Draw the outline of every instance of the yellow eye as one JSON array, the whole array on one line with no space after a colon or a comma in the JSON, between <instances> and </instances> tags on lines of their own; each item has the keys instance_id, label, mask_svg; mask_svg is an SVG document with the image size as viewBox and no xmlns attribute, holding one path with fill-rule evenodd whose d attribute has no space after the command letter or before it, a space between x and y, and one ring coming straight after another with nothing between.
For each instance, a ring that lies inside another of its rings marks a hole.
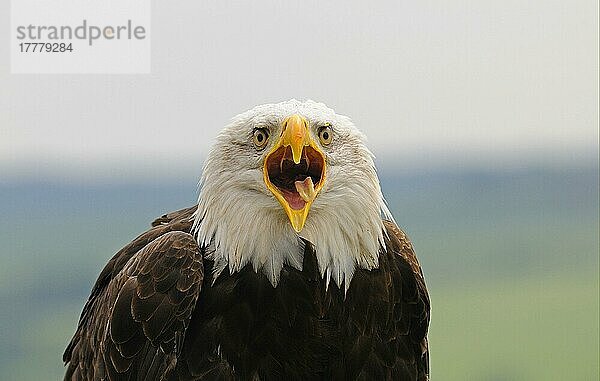
<instances>
[{"instance_id":1,"label":"yellow eye","mask_svg":"<svg viewBox=\"0 0 600 381\"><path fill-rule=\"evenodd\" d=\"M269 134L268 135L268 130L260 128L254 130L253 135L253 141L256 147L259 148L264 148L268 140Z\"/></svg>"},{"instance_id":2,"label":"yellow eye","mask_svg":"<svg viewBox=\"0 0 600 381\"><path fill-rule=\"evenodd\" d=\"M330 126L325 126L320 128L318 134L320 141L323 145L328 145L332 142L333 136L332 130Z\"/></svg>"}]
</instances>

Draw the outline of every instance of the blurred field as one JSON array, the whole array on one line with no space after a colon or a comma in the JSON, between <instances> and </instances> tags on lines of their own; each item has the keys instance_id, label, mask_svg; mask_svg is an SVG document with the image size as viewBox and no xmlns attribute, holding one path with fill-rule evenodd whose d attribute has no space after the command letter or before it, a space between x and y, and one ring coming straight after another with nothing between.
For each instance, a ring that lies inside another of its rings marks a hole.
<instances>
[{"instance_id":1,"label":"blurred field","mask_svg":"<svg viewBox=\"0 0 600 381\"><path fill-rule=\"evenodd\" d=\"M431 289L432 304L434 308L430 334L432 380L484 380L488 381L517 380L598 380L598 289L597 274L593 270L580 273L563 274L552 276L536 276L532 278L482 284L478 282L447 289Z\"/></svg>"},{"instance_id":2,"label":"blurred field","mask_svg":"<svg viewBox=\"0 0 600 381\"><path fill-rule=\"evenodd\" d=\"M383 188L397 221L411 236L424 269L432 299L433 310L430 339L433 380L598 380L598 168L575 168L568 170L526 170L515 172L422 173L404 176L382 171ZM0 226L0 380L60 379L62 375L61 354L74 329L80 311L98 272L112 254L148 226L150 221L163 212L191 205L195 199L196 179L174 184L78 185L42 181L0 184L3 217Z\"/></svg>"}]
</instances>

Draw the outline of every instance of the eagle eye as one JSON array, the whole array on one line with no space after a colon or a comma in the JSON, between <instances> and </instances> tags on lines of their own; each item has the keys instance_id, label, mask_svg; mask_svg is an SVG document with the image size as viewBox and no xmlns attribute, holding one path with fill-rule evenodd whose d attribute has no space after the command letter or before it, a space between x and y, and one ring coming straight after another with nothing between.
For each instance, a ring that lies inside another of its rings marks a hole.
<instances>
[{"instance_id":1,"label":"eagle eye","mask_svg":"<svg viewBox=\"0 0 600 381\"><path fill-rule=\"evenodd\" d=\"M262 128L258 128L254 130L253 135L253 141L256 147L260 149L264 148L268 140L269 134L267 129Z\"/></svg>"},{"instance_id":2,"label":"eagle eye","mask_svg":"<svg viewBox=\"0 0 600 381\"><path fill-rule=\"evenodd\" d=\"M332 130L330 126L328 125L319 128L318 134L320 141L323 145L328 145L332 142L333 136Z\"/></svg>"}]
</instances>

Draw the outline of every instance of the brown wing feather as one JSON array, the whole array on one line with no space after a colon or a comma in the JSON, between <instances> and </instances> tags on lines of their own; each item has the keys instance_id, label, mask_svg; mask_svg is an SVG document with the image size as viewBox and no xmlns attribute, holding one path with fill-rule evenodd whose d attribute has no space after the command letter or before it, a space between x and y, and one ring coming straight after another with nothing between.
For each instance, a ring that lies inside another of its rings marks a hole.
<instances>
[{"instance_id":1,"label":"brown wing feather","mask_svg":"<svg viewBox=\"0 0 600 381\"><path fill-rule=\"evenodd\" d=\"M392 222L386 222L386 249L381 252L379 270L357 270L347 294L333 285L327 289L319 274L313 248L307 244L302 272L285 267L281 283L276 289L250 267L234 274L224 274L215 283L208 272L206 282L212 285L203 290L202 302L194 309L203 277L198 248L189 234L194 207L167 214L154 221L152 229L140 236L113 257L101 274L84 309L77 332L63 356L69 364L65 380L138 379L159 379L173 364L182 343L186 343L170 378L184 380L232 378L236 372L243 379L258 376L262 379L301 378L355 379L360 380L378 379L427 380L429 371L427 337L430 309L429 298L421 270L409 240ZM174 271L182 274L188 271L189 276L173 275Z\"/></svg>"},{"instance_id":2,"label":"brown wing feather","mask_svg":"<svg viewBox=\"0 0 600 381\"><path fill-rule=\"evenodd\" d=\"M411 243L406 234L393 223L389 221L383 221L388 237L386 241L387 251L396 257L396 271L400 275L395 277L396 281L396 289L401 290L396 296L400 296L394 307L398 334L407 336L410 340L406 343L408 347L416 347L419 352L415 354L418 373L418 380L429 380L429 353L427 335L430 318L430 301L422 270Z\"/></svg>"},{"instance_id":3,"label":"brown wing feather","mask_svg":"<svg viewBox=\"0 0 600 381\"><path fill-rule=\"evenodd\" d=\"M188 209L172 215L167 225L160 225L141 235L115 255L103 270L82 313L77 330L62 358L68 365L65 380L110 380L158 379L175 365L177 354L181 349L186 329L198 296L203 278L203 265L199 248L193 237L182 229L189 231L192 211Z\"/></svg>"},{"instance_id":4,"label":"brown wing feather","mask_svg":"<svg viewBox=\"0 0 600 381\"><path fill-rule=\"evenodd\" d=\"M151 226L154 227L167 224L173 221L184 220L191 224L193 215L197 209L197 205L183 209L176 211L167 213L156 219L152 222ZM184 231L189 231L189 228Z\"/></svg>"}]
</instances>

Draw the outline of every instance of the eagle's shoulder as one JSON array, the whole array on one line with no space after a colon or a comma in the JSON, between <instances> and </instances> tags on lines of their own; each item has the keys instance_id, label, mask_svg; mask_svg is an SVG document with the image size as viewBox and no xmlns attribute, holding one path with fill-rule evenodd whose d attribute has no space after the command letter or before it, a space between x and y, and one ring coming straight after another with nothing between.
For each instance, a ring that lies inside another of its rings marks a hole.
<instances>
[{"instance_id":1,"label":"eagle's shoulder","mask_svg":"<svg viewBox=\"0 0 600 381\"><path fill-rule=\"evenodd\" d=\"M172 224L174 222L178 223L177 228L182 229L182 231L190 232L192 226L194 214L199 206L195 205L190 207L168 213L164 214L160 217L156 218L151 225L153 227Z\"/></svg>"},{"instance_id":2,"label":"eagle's shoulder","mask_svg":"<svg viewBox=\"0 0 600 381\"><path fill-rule=\"evenodd\" d=\"M410 341L416 344L416 356L419 380L427 380L429 371L429 358L427 334L430 320L430 300L423 273L412 244L406 233L391 221L384 221L384 226L386 230L386 244L385 253L390 262L389 269L396 284L396 291L400 295L395 295L396 303L395 309L403 310L397 317L401 333L410 337Z\"/></svg>"},{"instance_id":3,"label":"eagle's shoulder","mask_svg":"<svg viewBox=\"0 0 600 381\"><path fill-rule=\"evenodd\" d=\"M421 266L418 260L411 242L406 233L391 221L383 220L387 235L386 243L388 252L400 256L410 267L413 272L416 281L420 283L420 286L424 294L427 298L428 303L429 299Z\"/></svg>"},{"instance_id":4,"label":"eagle's shoulder","mask_svg":"<svg viewBox=\"0 0 600 381\"><path fill-rule=\"evenodd\" d=\"M74 380L103 378L108 373L111 379L127 378L139 372L164 372L169 367L174 366L171 362L182 344L182 340L198 296L204 275L201 251L190 232L194 207L167 214L157 220L163 220L136 238L113 256L101 272L93 288L80 317L77 329L63 356L63 361L68 364L65 380ZM152 361L153 367L141 366L144 361Z\"/></svg>"}]
</instances>

